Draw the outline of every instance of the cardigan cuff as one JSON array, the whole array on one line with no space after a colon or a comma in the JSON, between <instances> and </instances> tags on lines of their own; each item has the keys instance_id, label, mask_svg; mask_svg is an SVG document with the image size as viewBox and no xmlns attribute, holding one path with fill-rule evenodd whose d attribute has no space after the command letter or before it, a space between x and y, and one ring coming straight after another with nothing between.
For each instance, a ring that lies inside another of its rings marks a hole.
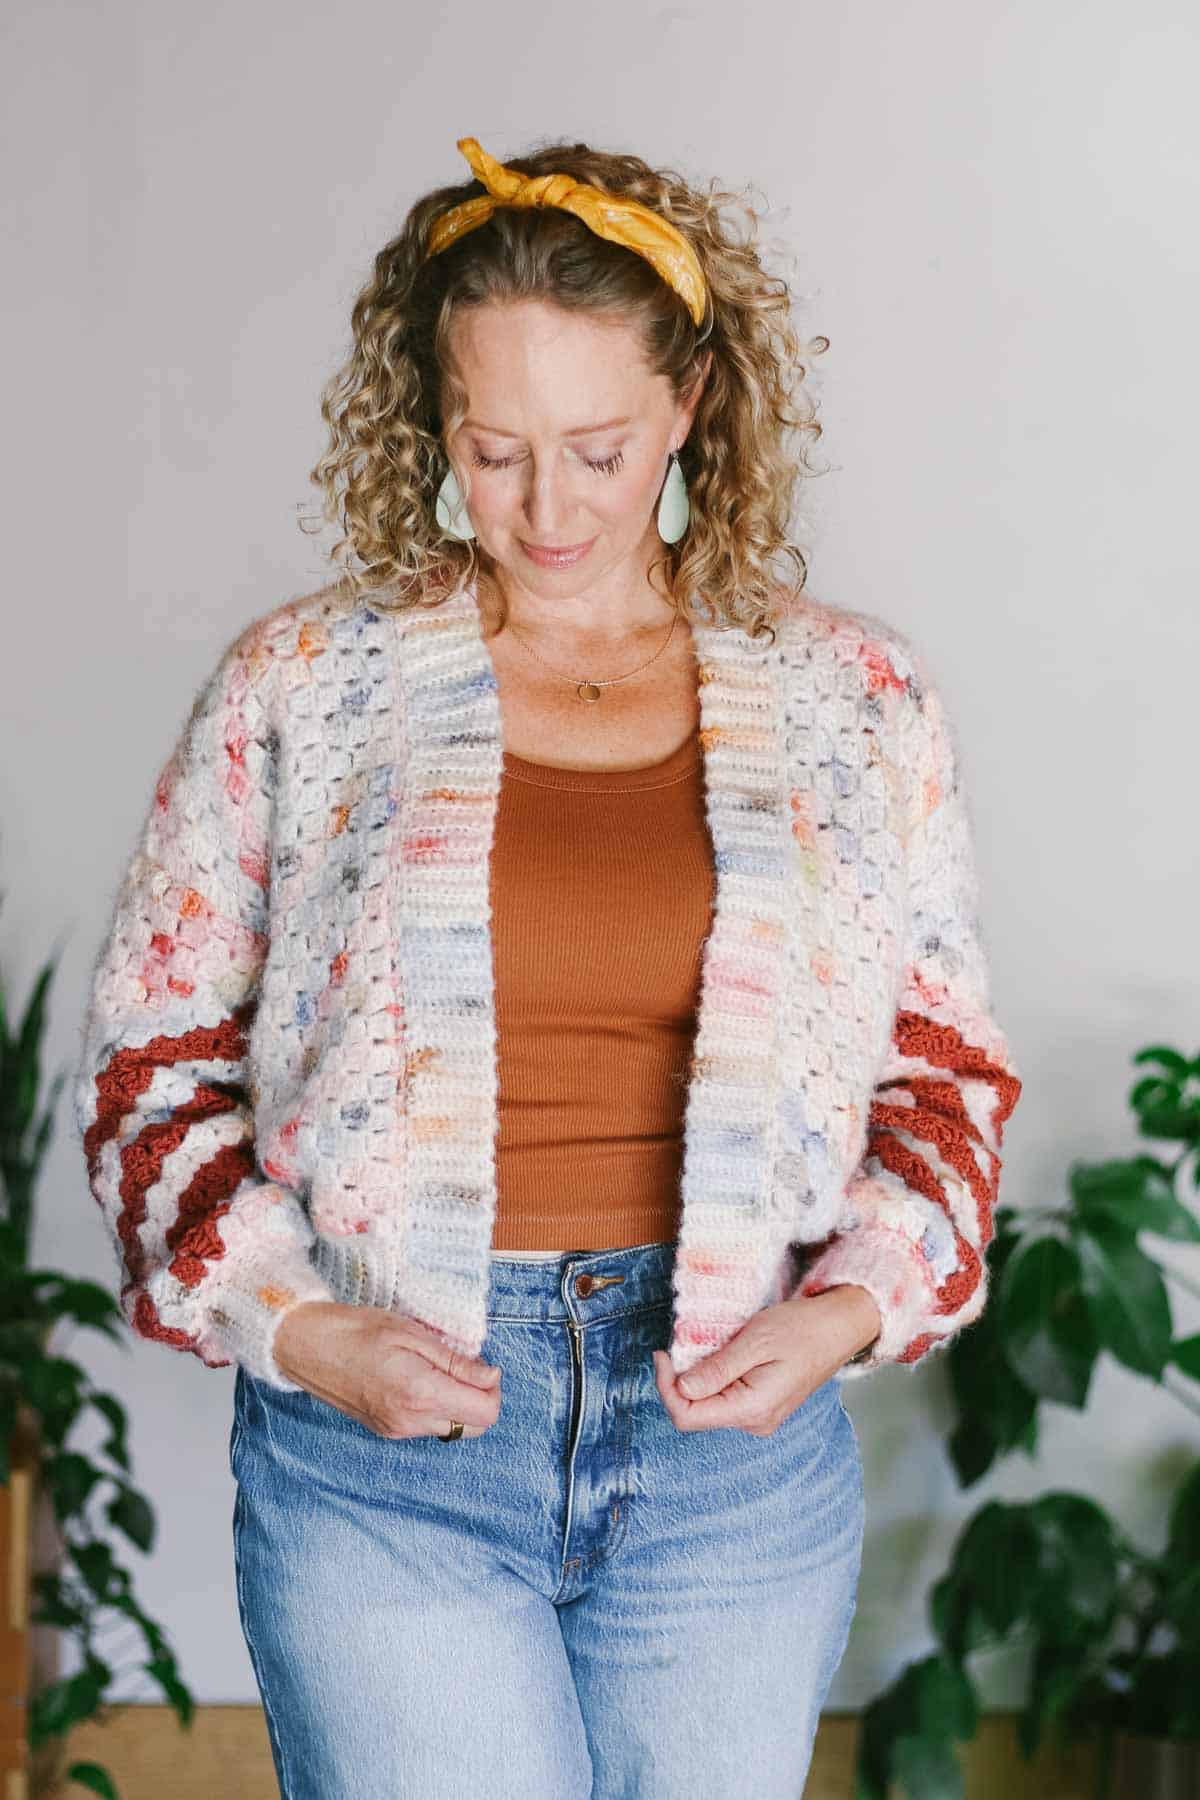
<instances>
[{"instance_id":1,"label":"cardigan cuff","mask_svg":"<svg viewBox=\"0 0 1200 1800\"><path fill-rule=\"evenodd\" d=\"M223 1361L240 1363L255 1379L288 1393L302 1391L301 1385L286 1377L275 1360L274 1342L284 1317L305 1301L335 1301L335 1295L302 1255L289 1266L275 1256L241 1265L231 1279L223 1280L206 1301L201 1331L204 1346L215 1351Z\"/></svg>"},{"instance_id":2,"label":"cardigan cuff","mask_svg":"<svg viewBox=\"0 0 1200 1800\"><path fill-rule=\"evenodd\" d=\"M906 1347L926 1329L935 1295L933 1274L918 1245L903 1230L873 1220L836 1234L808 1266L795 1292L808 1298L840 1285L861 1285L875 1298L882 1322L877 1338L835 1372L838 1379L856 1379L900 1358Z\"/></svg>"},{"instance_id":3,"label":"cardigan cuff","mask_svg":"<svg viewBox=\"0 0 1200 1800\"><path fill-rule=\"evenodd\" d=\"M281 1321L300 1304L309 1300L336 1302L337 1296L311 1259L316 1236L298 1197L276 1182L246 1179L218 1227L219 1256L210 1235L206 1234L203 1254L176 1255L173 1265L157 1269L142 1289L149 1303L147 1337L166 1337L193 1350L210 1368L238 1363L257 1379L288 1393L302 1390L280 1370L273 1349ZM130 1322L139 1330L139 1304L134 1301Z\"/></svg>"}]
</instances>

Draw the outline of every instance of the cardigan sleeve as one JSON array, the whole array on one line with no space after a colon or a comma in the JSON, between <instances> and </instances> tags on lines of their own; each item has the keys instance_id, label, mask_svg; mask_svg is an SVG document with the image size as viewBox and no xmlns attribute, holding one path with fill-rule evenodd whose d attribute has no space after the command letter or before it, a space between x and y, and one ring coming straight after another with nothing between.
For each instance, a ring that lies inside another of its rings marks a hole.
<instances>
[{"instance_id":1,"label":"cardigan sleeve","mask_svg":"<svg viewBox=\"0 0 1200 1800\"><path fill-rule=\"evenodd\" d=\"M889 1050L872 1095L864 1156L845 1190L838 1229L809 1253L796 1292L810 1296L847 1282L864 1286L876 1300L883 1325L872 1346L837 1372L840 1380L860 1377L887 1363L917 1364L981 1314L987 1298L986 1249L993 1235L1003 1132L1022 1088L1008 1043L992 1014L986 953L981 933L972 825L954 727L918 655L904 643L916 676L917 711L912 724L915 783L910 793L909 912L900 990Z\"/></svg>"},{"instance_id":2,"label":"cardigan sleeve","mask_svg":"<svg viewBox=\"0 0 1200 1800\"><path fill-rule=\"evenodd\" d=\"M299 1196L257 1169L248 1040L267 943L274 738L258 691L263 672L250 630L229 647L196 698L188 722L158 777L132 857L124 872L92 974L72 1097L90 1185L117 1257L121 1311L138 1336L196 1355L209 1368L238 1363L274 1387L298 1392L274 1362L274 1336L285 1314L304 1300L334 1298L307 1259L313 1231Z\"/></svg>"}]
</instances>

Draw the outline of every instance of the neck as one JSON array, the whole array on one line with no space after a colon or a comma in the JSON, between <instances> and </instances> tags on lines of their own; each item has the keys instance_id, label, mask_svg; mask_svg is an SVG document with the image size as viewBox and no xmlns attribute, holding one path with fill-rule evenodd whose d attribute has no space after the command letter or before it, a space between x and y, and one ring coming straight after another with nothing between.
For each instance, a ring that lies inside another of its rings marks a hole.
<instances>
[{"instance_id":1,"label":"neck","mask_svg":"<svg viewBox=\"0 0 1200 1800\"><path fill-rule=\"evenodd\" d=\"M670 628L676 609L671 598L652 585L648 568L632 585L597 586L572 594L547 596L530 591L498 564L481 562L481 577L476 591L485 633L490 636L509 626L541 648L557 645L603 654L606 649L628 647L631 641L657 641Z\"/></svg>"}]
</instances>

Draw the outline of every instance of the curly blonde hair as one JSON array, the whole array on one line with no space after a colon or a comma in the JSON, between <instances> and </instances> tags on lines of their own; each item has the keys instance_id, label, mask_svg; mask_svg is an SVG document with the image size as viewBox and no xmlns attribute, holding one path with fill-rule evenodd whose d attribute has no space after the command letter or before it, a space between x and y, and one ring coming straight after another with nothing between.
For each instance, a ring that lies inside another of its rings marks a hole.
<instances>
[{"instance_id":1,"label":"curly blonde hair","mask_svg":"<svg viewBox=\"0 0 1200 1800\"><path fill-rule=\"evenodd\" d=\"M382 611L436 605L486 575L475 542L448 538L435 521L435 498L449 463L445 448L466 415L467 402L448 344L457 308L531 299L623 319L636 329L650 368L670 381L678 405L691 393L706 346L714 360L688 436L679 453L691 505L688 530L661 558L668 600L684 614L699 596L707 618L762 634L787 602L776 561L791 559L797 598L807 579L807 559L787 535L797 479L817 473L807 461L805 440L821 436L801 357L828 349L824 336L802 345L792 323L789 284L764 269L757 244L759 217L743 193L693 186L672 169L654 169L636 155L605 152L577 142L551 142L506 162L528 177L557 172L656 209L686 235L699 257L711 297L705 326L698 330L681 298L638 253L601 237L564 209L497 207L488 220L432 258L425 253L430 227L446 209L485 191L477 180L435 188L414 202L401 229L374 257L374 273L352 306L353 350L321 395L330 444L309 475L324 494L323 519L344 531L329 555L342 569L339 592L352 603L366 592ZM738 204L747 223L740 236L723 211Z\"/></svg>"}]
</instances>

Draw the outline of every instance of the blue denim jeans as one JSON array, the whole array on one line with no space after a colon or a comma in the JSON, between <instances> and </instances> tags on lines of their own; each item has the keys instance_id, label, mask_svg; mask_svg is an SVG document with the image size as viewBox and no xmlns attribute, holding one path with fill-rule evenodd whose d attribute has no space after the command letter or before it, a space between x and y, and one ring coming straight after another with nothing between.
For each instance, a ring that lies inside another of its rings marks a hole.
<instances>
[{"instance_id":1,"label":"blue denim jeans","mask_svg":"<svg viewBox=\"0 0 1200 1800\"><path fill-rule=\"evenodd\" d=\"M657 1392L651 1350L669 1347L674 1243L567 1253L548 1264L493 1258L484 1358L504 1369L499 1421L475 1439L385 1438L308 1392L282 1392L238 1369L229 1456L237 1487L233 1528L240 1619L265 1710L281 1796L291 1800L799 1800L823 1701L846 1646L856 1600L864 1522L862 1465L855 1430L832 1377L767 1437L729 1428L679 1432Z\"/></svg>"}]
</instances>

